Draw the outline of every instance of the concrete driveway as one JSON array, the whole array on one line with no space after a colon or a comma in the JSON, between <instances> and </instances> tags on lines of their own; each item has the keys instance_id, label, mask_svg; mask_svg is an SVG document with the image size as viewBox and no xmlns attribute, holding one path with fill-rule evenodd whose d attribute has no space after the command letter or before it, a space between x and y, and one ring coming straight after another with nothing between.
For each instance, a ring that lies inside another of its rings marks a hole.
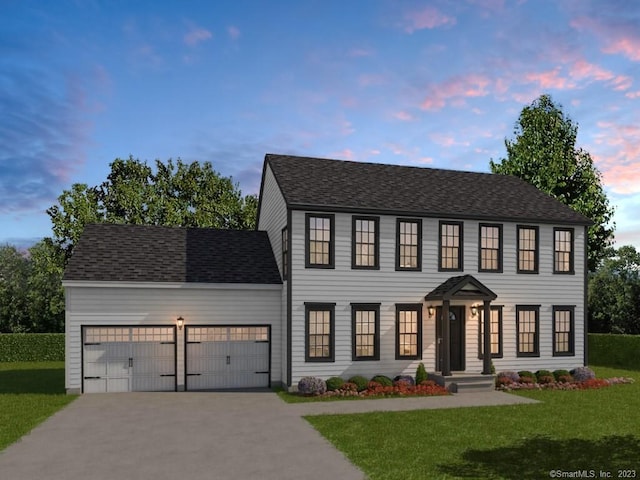
<instances>
[{"instance_id":1,"label":"concrete driveway","mask_svg":"<svg viewBox=\"0 0 640 480\"><path fill-rule=\"evenodd\" d=\"M178 480L259 479L263 480L306 479L364 479L364 474L350 463L302 418L271 392L179 393L140 393L83 395L17 442L0 453L0 478L10 480L115 480Z\"/></svg>"},{"instance_id":2,"label":"concrete driveway","mask_svg":"<svg viewBox=\"0 0 640 480\"><path fill-rule=\"evenodd\" d=\"M349 462L303 419L302 415L467 407L537 402L526 398L499 392L469 393L444 397L423 397L342 402L322 402L298 404L285 404L273 392L238 392L90 394L82 396L17 442L0 453L0 478L15 480L112 480L116 479L139 480L242 480L333 479L348 480L365 478L364 474Z\"/></svg>"}]
</instances>

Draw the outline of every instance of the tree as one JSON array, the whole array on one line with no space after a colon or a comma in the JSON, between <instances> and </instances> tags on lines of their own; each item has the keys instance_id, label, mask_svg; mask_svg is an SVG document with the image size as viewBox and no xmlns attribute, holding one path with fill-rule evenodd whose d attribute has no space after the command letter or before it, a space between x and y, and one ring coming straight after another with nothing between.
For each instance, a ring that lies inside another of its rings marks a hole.
<instances>
[{"instance_id":1,"label":"tree","mask_svg":"<svg viewBox=\"0 0 640 480\"><path fill-rule=\"evenodd\" d=\"M603 333L617 333L640 334L640 253L632 246L622 246L611 257L604 260L600 269L590 276L588 292L589 331Z\"/></svg>"},{"instance_id":2,"label":"tree","mask_svg":"<svg viewBox=\"0 0 640 480\"><path fill-rule=\"evenodd\" d=\"M30 264L25 255L12 246L5 245L0 247L0 333L17 333L31 331L31 325L27 304L27 284L30 271Z\"/></svg>"},{"instance_id":3,"label":"tree","mask_svg":"<svg viewBox=\"0 0 640 480\"><path fill-rule=\"evenodd\" d=\"M29 249L30 273L27 283L28 289L26 297L29 317L32 332L43 333L57 333L64 332L65 308L64 290L61 283L64 270L64 262L65 256L64 251L49 238L45 238Z\"/></svg>"},{"instance_id":4,"label":"tree","mask_svg":"<svg viewBox=\"0 0 640 480\"><path fill-rule=\"evenodd\" d=\"M257 200L254 195L242 196L237 186L228 178L220 176L209 162L184 163L179 158L175 163L170 159L166 162L155 160L155 170L145 163L131 157L125 160L117 159L111 163L111 172L101 185L90 187L85 184L74 184L70 190L65 190L58 199L58 203L47 210L52 222L55 243L63 249L67 260L86 224L104 222L115 223L241 229L249 229L255 226Z\"/></svg>"},{"instance_id":5,"label":"tree","mask_svg":"<svg viewBox=\"0 0 640 480\"><path fill-rule=\"evenodd\" d=\"M613 210L603 189L601 175L595 166L589 153L575 146L578 126L567 116L563 113L561 105L555 104L549 95L542 95L530 105L524 107L514 128L514 140L505 139L507 158L500 159L500 163L489 161L492 173L513 175L522 179L581 213L593 221L588 231L588 269L594 272L605 256L608 248L612 242L614 226L611 222Z\"/></svg>"}]
</instances>

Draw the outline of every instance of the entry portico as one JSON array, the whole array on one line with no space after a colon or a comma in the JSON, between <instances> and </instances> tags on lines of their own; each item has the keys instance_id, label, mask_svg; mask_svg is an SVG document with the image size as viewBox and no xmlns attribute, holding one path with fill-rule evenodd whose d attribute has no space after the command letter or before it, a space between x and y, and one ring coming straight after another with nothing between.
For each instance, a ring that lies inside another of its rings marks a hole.
<instances>
[{"instance_id":1,"label":"entry portico","mask_svg":"<svg viewBox=\"0 0 640 480\"><path fill-rule=\"evenodd\" d=\"M450 322L444 319L449 319L451 303L453 301L462 301L483 302L483 345L490 345L491 340L490 309L491 302L497 298L496 294L471 275L464 275L450 278L425 296L425 300L429 302L442 302L441 316L442 334L441 345L442 357L441 368L443 377L451 376L451 337ZM482 374L491 375L491 358L490 354L484 354Z\"/></svg>"}]
</instances>

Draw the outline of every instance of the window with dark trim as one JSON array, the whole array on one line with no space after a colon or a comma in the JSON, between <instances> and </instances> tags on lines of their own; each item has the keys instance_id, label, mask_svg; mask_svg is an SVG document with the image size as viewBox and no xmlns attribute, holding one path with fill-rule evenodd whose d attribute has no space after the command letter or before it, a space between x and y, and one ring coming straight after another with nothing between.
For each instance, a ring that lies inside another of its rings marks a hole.
<instances>
[{"instance_id":1,"label":"window with dark trim","mask_svg":"<svg viewBox=\"0 0 640 480\"><path fill-rule=\"evenodd\" d=\"M379 342L380 304L352 304L352 360L356 361L369 360L379 360Z\"/></svg>"},{"instance_id":2,"label":"window with dark trim","mask_svg":"<svg viewBox=\"0 0 640 480\"><path fill-rule=\"evenodd\" d=\"M517 273L538 273L539 245L539 229L535 226L517 226L517 248L518 256Z\"/></svg>"},{"instance_id":3,"label":"window with dark trim","mask_svg":"<svg viewBox=\"0 0 640 480\"><path fill-rule=\"evenodd\" d=\"M352 219L352 268L357 269L379 269L379 217L360 217L354 216Z\"/></svg>"},{"instance_id":4,"label":"window with dark trim","mask_svg":"<svg viewBox=\"0 0 640 480\"><path fill-rule=\"evenodd\" d=\"M490 308L491 348L491 358L502 358L502 312L503 306L491 306ZM478 309L480 313L479 318L479 359L482 359L484 355L484 318L483 320L484 311L482 307Z\"/></svg>"},{"instance_id":5,"label":"window with dark trim","mask_svg":"<svg viewBox=\"0 0 640 480\"><path fill-rule=\"evenodd\" d=\"M575 354L574 312L575 306L553 306L553 356L571 356Z\"/></svg>"},{"instance_id":6,"label":"window with dark trim","mask_svg":"<svg viewBox=\"0 0 640 480\"><path fill-rule=\"evenodd\" d=\"M517 334L517 356L521 357L530 356L539 356L539 306L525 305L516 305L516 312Z\"/></svg>"},{"instance_id":7,"label":"window with dark trim","mask_svg":"<svg viewBox=\"0 0 640 480\"><path fill-rule=\"evenodd\" d=\"M396 270L421 271L422 220L418 219L397 219L396 232Z\"/></svg>"},{"instance_id":8,"label":"window with dark trim","mask_svg":"<svg viewBox=\"0 0 640 480\"><path fill-rule=\"evenodd\" d=\"M396 359L422 359L422 304L398 304L396 307Z\"/></svg>"},{"instance_id":9,"label":"window with dark trim","mask_svg":"<svg viewBox=\"0 0 640 480\"><path fill-rule=\"evenodd\" d=\"M287 280L288 276L288 254L289 244L288 235L288 231L287 227L284 227L281 232L282 266L282 270L283 280Z\"/></svg>"},{"instance_id":10,"label":"window with dark trim","mask_svg":"<svg viewBox=\"0 0 640 480\"><path fill-rule=\"evenodd\" d=\"M334 268L334 252L335 246L334 215L306 214L305 221L306 219L306 259L305 263L307 268Z\"/></svg>"},{"instance_id":11,"label":"window with dark trim","mask_svg":"<svg viewBox=\"0 0 640 480\"><path fill-rule=\"evenodd\" d=\"M574 230L571 228L554 228L554 273L573 274L574 272L574 255L573 240Z\"/></svg>"},{"instance_id":12,"label":"window with dark trim","mask_svg":"<svg viewBox=\"0 0 640 480\"><path fill-rule=\"evenodd\" d=\"M439 240L439 271L459 271L463 270L463 222L445 222L441 221L439 224L440 231Z\"/></svg>"},{"instance_id":13,"label":"window with dark trim","mask_svg":"<svg viewBox=\"0 0 640 480\"><path fill-rule=\"evenodd\" d=\"M498 224L479 224L479 256L478 271L483 272L502 272L502 225Z\"/></svg>"},{"instance_id":14,"label":"window with dark trim","mask_svg":"<svg viewBox=\"0 0 640 480\"><path fill-rule=\"evenodd\" d=\"M305 352L305 360L308 362L334 362L334 344L335 304L331 303L327 304L311 303L305 304L305 337L306 341Z\"/></svg>"}]
</instances>

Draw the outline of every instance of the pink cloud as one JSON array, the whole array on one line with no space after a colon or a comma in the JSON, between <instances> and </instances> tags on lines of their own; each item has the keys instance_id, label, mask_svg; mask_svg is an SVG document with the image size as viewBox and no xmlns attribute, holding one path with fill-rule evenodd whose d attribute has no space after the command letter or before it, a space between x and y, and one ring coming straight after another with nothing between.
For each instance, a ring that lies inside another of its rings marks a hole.
<instances>
[{"instance_id":1,"label":"pink cloud","mask_svg":"<svg viewBox=\"0 0 640 480\"><path fill-rule=\"evenodd\" d=\"M561 67L556 67L555 69L544 72L527 73L524 78L528 83L537 83L540 88L545 89L566 89L573 88L575 85L566 78L565 78L560 75Z\"/></svg>"},{"instance_id":2,"label":"pink cloud","mask_svg":"<svg viewBox=\"0 0 640 480\"><path fill-rule=\"evenodd\" d=\"M570 23L572 27L578 30L584 30L593 33L602 40L603 44L602 51L608 54L619 54L625 56L633 61L640 61L640 34L637 30L637 27L630 21L613 21L607 22L607 19L593 18L584 16L573 19Z\"/></svg>"},{"instance_id":3,"label":"pink cloud","mask_svg":"<svg viewBox=\"0 0 640 480\"><path fill-rule=\"evenodd\" d=\"M420 107L425 110L437 110L442 108L448 103L453 103L457 105L464 105L465 98L481 97L485 96L489 93L488 88L492 83L491 79L483 75L477 74L471 74L464 76L455 77L440 84L433 85L428 88L427 96Z\"/></svg>"},{"instance_id":4,"label":"pink cloud","mask_svg":"<svg viewBox=\"0 0 640 480\"><path fill-rule=\"evenodd\" d=\"M640 193L640 162L624 165L616 165L608 169L603 172L604 184L610 186L615 193L622 194L635 194Z\"/></svg>"},{"instance_id":5,"label":"pink cloud","mask_svg":"<svg viewBox=\"0 0 640 480\"><path fill-rule=\"evenodd\" d=\"M345 149L331 153L330 156L331 158L335 158L349 160L353 160L355 159L355 155L353 151L349 148L345 148Z\"/></svg>"},{"instance_id":6,"label":"pink cloud","mask_svg":"<svg viewBox=\"0 0 640 480\"><path fill-rule=\"evenodd\" d=\"M584 60L579 60L574 62L570 69L571 76L575 78L591 78L595 80L602 81L610 80L614 77L613 73L594 64L592 64Z\"/></svg>"},{"instance_id":7,"label":"pink cloud","mask_svg":"<svg viewBox=\"0 0 640 480\"><path fill-rule=\"evenodd\" d=\"M404 31L410 34L416 31L426 29L432 29L443 26L454 25L456 24L456 19L441 12L438 9L428 6L420 10L405 13L402 25Z\"/></svg>"},{"instance_id":8,"label":"pink cloud","mask_svg":"<svg viewBox=\"0 0 640 480\"><path fill-rule=\"evenodd\" d=\"M639 91L631 92L626 93L625 97L632 99L640 98L640 89Z\"/></svg>"},{"instance_id":9,"label":"pink cloud","mask_svg":"<svg viewBox=\"0 0 640 480\"><path fill-rule=\"evenodd\" d=\"M415 117L409 113L405 111L398 111L393 114L393 117L401 121L411 121L415 120Z\"/></svg>"},{"instance_id":10,"label":"pink cloud","mask_svg":"<svg viewBox=\"0 0 640 480\"><path fill-rule=\"evenodd\" d=\"M595 140L596 146L596 151L593 155L598 167L602 171L604 183L616 193L625 194L640 193L640 161L636 160L640 157L640 126L632 125L622 125L611 122L598 122L597 126L602 130L596 136Z\"/></svg>"},{"instance_id":11,"label":"pink cloud","mask_svg":"<svg viewBox=\"0 0 640 480\"><path fill-rule=\"evenodd\" d=\"M195 46L200 43L207 40L212 38L211 32L203 28L199 27L193 27L190 31L185 34L183 38L185 44L191 46Z\"/></svg>"}]
</instances>

